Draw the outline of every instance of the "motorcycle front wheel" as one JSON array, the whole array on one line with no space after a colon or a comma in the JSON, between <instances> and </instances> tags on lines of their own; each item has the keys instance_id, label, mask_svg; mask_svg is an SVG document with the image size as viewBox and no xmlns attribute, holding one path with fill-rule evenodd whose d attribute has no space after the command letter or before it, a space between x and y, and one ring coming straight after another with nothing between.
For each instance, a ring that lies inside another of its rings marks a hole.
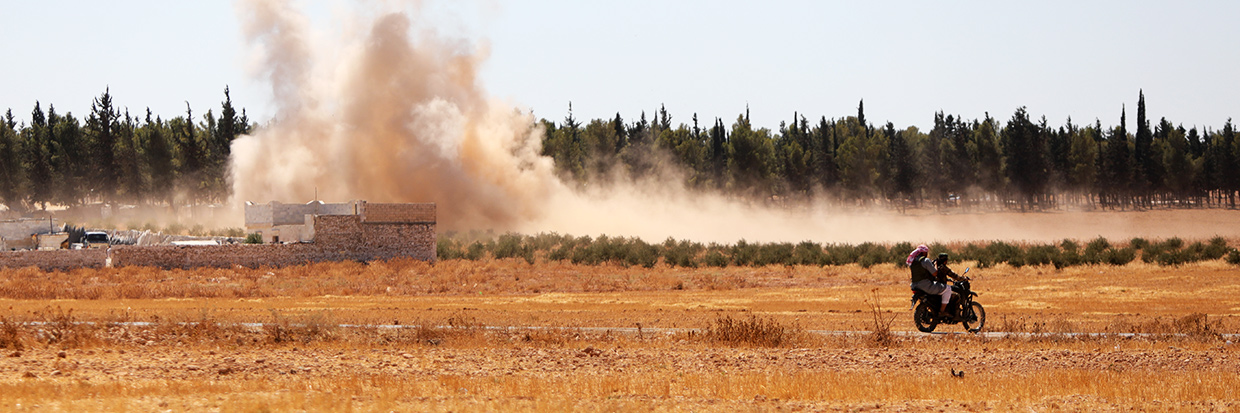
<instances>
[{"instance_id":1,"label":"motorcycle front wheel","mask_svg":"<svg viewBox=\"0 0 1240 413\"><path fill-rule=\"evenodd\" d=\"M981 331L985 324L986 318L985 310L981 304L973 301L969 306L964 309L963 320L963 325L966 330L973 333L976 333Z\"/></svg>"},{"instance_id":2,"label":"motorcycle front wheel","mask_svg":"<svg viewBox=\"0 0 1240 413\"><path fill-rule=\"evenodd\" d=\"M913 315L916 328L920 331L926 333L933 332L937 326L938 320L933 313L934 310L930 307L932 305L926 301L921 301L916 307Z\"/></svg>"}]
</instances>

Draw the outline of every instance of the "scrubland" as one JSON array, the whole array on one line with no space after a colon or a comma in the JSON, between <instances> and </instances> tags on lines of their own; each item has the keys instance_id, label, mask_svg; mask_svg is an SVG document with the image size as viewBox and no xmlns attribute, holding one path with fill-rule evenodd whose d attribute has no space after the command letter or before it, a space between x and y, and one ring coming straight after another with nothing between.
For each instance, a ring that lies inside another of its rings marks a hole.
<instances>
[{"instance_id":1,"label":"scrubland","mask_svg":"<svg viewBox=\"0 0 1240 413\"><path fill-rule=\"evenodd\" d=\"M191 271L132 268L43 272L31 269L0 270L0 410L197 410L220 411L309 410L543 411L590 410L724 411L789 409L798 410L1234 410L1240 406L1240 354L1235 343L1240 327L1240 287L1234 266L1220 259L1173 266L1134 260L1124 265L1086 264L1064 267L997 263L969 272L988 312L987 331L1019 334L966 335L959 326L939 326L948 335L912 333L906 270L893 265L672 267L661 262L650 268L612 264L587 265L561 261L483 258L467 260L330 263L275 269L203 269ZM954 263L958 271L977 262Z\"/></svg>"}]
</instances>

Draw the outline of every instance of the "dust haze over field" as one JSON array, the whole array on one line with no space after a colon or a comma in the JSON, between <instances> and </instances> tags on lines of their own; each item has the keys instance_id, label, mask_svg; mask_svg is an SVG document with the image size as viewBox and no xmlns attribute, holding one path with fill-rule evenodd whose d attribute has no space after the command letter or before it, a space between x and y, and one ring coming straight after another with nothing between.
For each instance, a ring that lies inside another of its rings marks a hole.
<instances>
[{"instance_id":1,"label":"dust haze over field","mask_svg":"<svg viewBox=\"0 0 1240 413\"><path fill-rule=\"evenodd\" d=\"M488 54L486 42L443 37L419 12L419 5L400 4L380 11L358 5L338 29L315 28L290 2L275 0L241 0L236 6L261 79L269 84L276 110L275 118L252 135L233 142L231 166L235 204L246 201L304 202L316 196L329 202L363 199L375 202L437 202L441 230L487 229L531 233L552 231L580 235L626 235L657 242L668 237L714 242L810 240L832 242L980 239L1039 239L1146 236L1213 236L1219 223L1204 227L1198 218L1171 217L1166 226L1141 225L1151 216L1128 214L1068 214L902 215L889 212L841 212L824 204L793 208L770 208L718 195L687 191L674 176L640 183L622 182L606 188L572 189L556 177L551 159L539 155L543 132L527 109L489 96L477 76ZM1237 213L1202 213L1234 228Z\"/></svg>"}]
</instances>

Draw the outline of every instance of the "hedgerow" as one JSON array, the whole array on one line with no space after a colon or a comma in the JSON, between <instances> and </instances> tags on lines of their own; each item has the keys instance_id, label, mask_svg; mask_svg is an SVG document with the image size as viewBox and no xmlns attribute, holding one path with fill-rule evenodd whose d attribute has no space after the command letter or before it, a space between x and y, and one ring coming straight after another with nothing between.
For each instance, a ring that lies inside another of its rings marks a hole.
<instances>
[{"instance_id":1,"label":"hedgerow","mask_svg":"<svg viewBox=\"0 0 1240 413\"><path fill-rule=\"evenodd\" d=\"M840 243L821 244L814 241L757 243L741 240L732 245L708 244L670 238L658 244L650 244L638 238L600 235L596 238L546 233L531 236L513 233L500 234L472 232L442 234L436 248L440 260L462 259L471 260L516 258L533 264L539 261L565 261L582 265L608 265L653 267L661 263L668 266L692 268L705 267L790 265L819 266L855 264L865 268L881 265L903 266L906 256L914 247L912 243L903 242L892 245L867 242L855 245ZM1052 265L1057 269L1083 265L1125 265L1138 259L1145 263L1167 266L1177 266L1195 262L1221 260L1234 265L1240 265L1240 253L1221 237L1188 243L1178 237L1161 240L1133 239L1118 245L1100 237L1084 243L1069 238L1056 243L1015 243L1007 241L973 242L962 245L930 244L932 254L947 253L953 262L972 261L979 269L1004 264L1014 267Z\"/></svg>"}]
</instances>

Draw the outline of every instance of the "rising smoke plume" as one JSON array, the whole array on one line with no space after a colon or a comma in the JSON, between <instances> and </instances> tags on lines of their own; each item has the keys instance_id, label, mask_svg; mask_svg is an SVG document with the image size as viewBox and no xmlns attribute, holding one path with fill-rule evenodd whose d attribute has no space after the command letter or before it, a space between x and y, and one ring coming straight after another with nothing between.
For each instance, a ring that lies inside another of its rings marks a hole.
<instances>
[{"instance_id":1,"label":"rising smoke plume","mask_svg":"<svg viewBox=\"0 0 1240 413\"><path fill-rule=\"evenodd\" d=\"M435 31L415 28L415 19L402 10L366 17L364 29L351 38L346 33L334 50L311 46L314 35L305 18L286 1L247 0L239 4L246 36L259 54L263 79L270 84L276 109L275 119L254 134L235 141L231 172L237 200L303 202L313 197L336 201L363 199L375 202L437 202L440 222L447 228L508 228L516 223L539 218L550 193L564 190L553 174L551 160L539 156L540 139L531 116L490 98L477 83L477 67L486 55L463 42L439 38Z\"/></svg>"},{"instance_id":2,"label":"rising smoke plume","mask_svg":"<svg viewBox=\"0 0 1240 413\"><path fill-rule=\"evenodd\" d=\"M276 110L273 120L233 143L231 170L235 202L305 202L314 196L332 202L360 199L376 202L437 202L441 230L485 229L531 233L550 231L580 235L638 236L653 242L669 237L713 242L813 240L831 242L890 241L924 242L958 239L1026 239L1089 238L1097 235L1124 236L1134 232L1113 232L1115 228L1133 228L1122 220L1094 232L1098 225L1049 226L1003 214L957 216L950 218L900 215L883 212L835 214L825 205L807 205L794 209L764 208L721 196L688 191L666 178L654 183L624 183L585 192L570 189L555 176L551 159L540 156L541 133L530 113L488 96L476 75L488 53L468 41L444 38L417 16L417 6L376 13L360 12L345 29L326 37L286 0L241 0L237 6L262 79L269 84Z\"/></svg>"}]
</instances>

